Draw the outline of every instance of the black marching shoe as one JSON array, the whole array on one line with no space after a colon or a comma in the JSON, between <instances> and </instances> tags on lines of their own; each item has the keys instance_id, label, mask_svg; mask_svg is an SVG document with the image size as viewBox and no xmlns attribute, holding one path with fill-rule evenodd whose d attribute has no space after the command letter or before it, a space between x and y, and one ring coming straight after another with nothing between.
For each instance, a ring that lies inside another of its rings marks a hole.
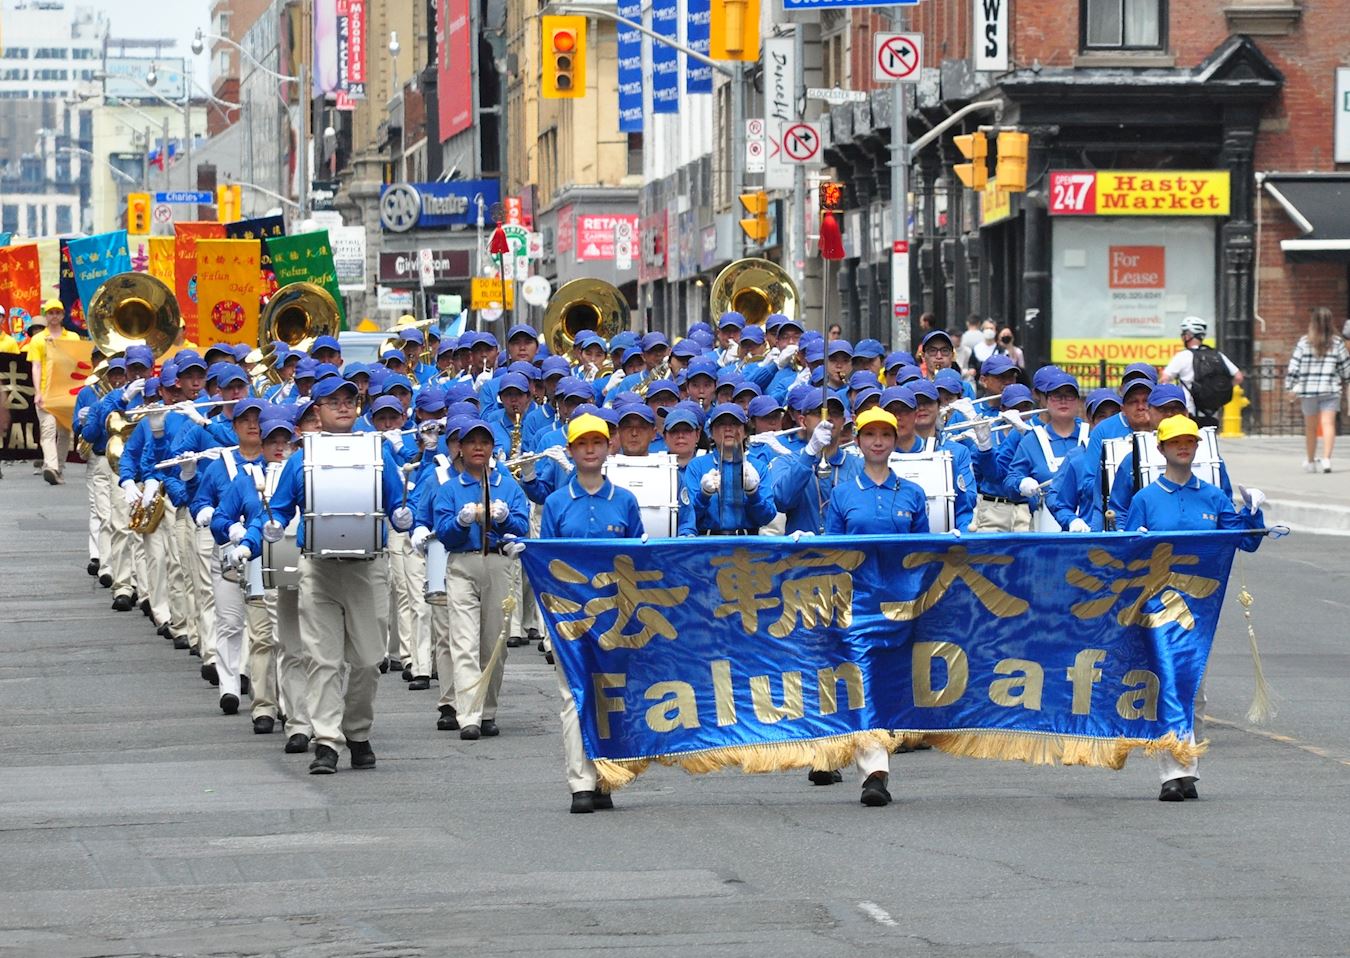
<instances>
[{"instance_id":1,"label":"black marching shoe","mask_svg":"<svg viewBox=\"0 0 1350 958\"><path fill-rule=\"evenodd\" d=\"M213 686L219 686L219 677L215 664L203 664L200 669L201 678Z\"/></svg>"},{"instance_id":2,"label":"black marching shoe","mask_svg":"<svg viewBox=\"0 0 1350 958\"><path fill-rule=\"evenodd\" d=\"M263 735L272 734L275 726L275 719L270 716L263 715L253 719L253 730L255 734Z\"/></svg>"},{"instance_id":3,"label":"black marching shoe","mask_svg":"<svg viewBox=\"0 0 1350 958\"><path fill-rule=\"evenodd\" d=\"M376 756L368 740L361 742L348 740L347 744L350 752L350 764L353 769L372 769L376 767Z\"/></svg>"},{"instance_id":4,"label":"black marching shoe","mask_svg":"<svg viewBox=\"0 0 1350 958\"><path fill-rule=\"evenodd\" d=\"M426 690L430 688L430 680L429 676L416 676L408 683L407 690Z\"/></svg>"},{"instance_id":5,"label":"black marching shoe","mask_svg":"<svg viewBox=\"0 0 1350 958\"><path fill-rule=\"evenodd\" d=\"M1198 799L1198 792L1196 788L1197 776L1185 776L1180 779L1183 785L1183 794L1185 799L1190 800Z\"/></svg>"},{"instance_id":6,"label":"black marching shoe","mask_svg":"<svg viewBox=\"0 0 1350 958\"><path fill-rule=\"evenodd\" d=\"M240 677L241 695L252 695L251 684L250 678L246 675L241 675Z\"/></svg>"},{"instance_id":7,"label":"black marching shoe","mask_svg":"<svg viewBox=\"0 0 1350 958\"><path fill-rule=\"evenodd\" d=\"M147 617L151 617L152 613L149 599L142 599L139 604L142 613Z\"/></svg>"},{"instance_id":8,"label":"black marching shoe","mask_svg":"<svg viewBox=\"0 0 1350 958\"><path fill-rule=\"evenodd\" d=\"M553 652L550 650L545 652L545 659L547 664L551 665L555 665L555 658Z\"/></svg>"},{"instance_id":9,"label":"black marching shoe","mask_svg":"<svg viewBox=\"0 0 1350 958\"><path fill-rule=\"evenodd\" d=\"M119 595L114 598L111 606L112 610L120 612L126 612L131 610L134 606L134 601L131 595Z\"/></svg>"},{"instance_id":10,"label":"black marching shoe","mask_svg":"<svg viewBox=\"0 0 1350 958\"><path fill-rule=\"evenodd\" d=\"M891 803L891 796L887 788L888 776L886 772L874 772L867 777L862 786L860 802L865 806L872 807L881 807Z\"/></svg>"},{"instance_id":11,"label":"black marching shoe","mask_svg":"<svg viewBox=\"0 0 1350 958\"><path fill-rule=\"evenodd\" d=\"M307 752L309 745L309 737L301 733L295 733L288 738L284 747L284 752L290 754L298 754Z\"/></svg>"},{"instance_id":12,"label":"black marching shoe","mask_svg":"<svg viewBox=\"0 0 1350 958\"><path fill-rule=\"evenodd\" d=\"M309 767L309 774L332 774L336 773L339 757L337 751L328 746L320 745L315 748L315 755Z\"/></svg>"},{"instance_id":13,"label":"black marching shoe","mask_svg":"<svg viewBox=\"0 0 1350 958\"><path fill-rule=\"evenodd\" d=\"M808 779L811 784L815 786L826 786L843 782L842 772L835 770L829 770L811 769L808 774Z\"/></svg>"},{"instance_id":14,"label":"black marching shoe","mask_svg":"<svg viewBox=\"0 0 1350 958\"><path fill-rule=\"evenodd\" d=\"M176 650L185 650L190 648L190 641L184 636L173 636L172 639L173 648Z\"/></svg>"},{"instance_id":15,"label":"black marching shoe","mask_svg":"<svg viewBox=\"0 0 1350 958\"><path fill-rule=\"evenodd\" d=\"M86 569L89 576L98 576L100 565L100 560L97 558L91 558L88 563Z\"/></svg>"},{"instance_id":16,"label":"black marching shoe","mask_svg":"<svg viewBox=\"0 0 1350 958\"><path fill-rule=\"evenodd\" d=\"M106 589L111 587L113 583L111 575L106 573L101 573L98 578L98 582L101 587Z\"/></svg>"},{"instance_id":17,"label":"black marching shoe","mask_svg":"<svg viewBox=\"0 0 1350 958\"><path fill-rule=\"evenodd\" d=\"M381 674L387 674L389 667L389 661L387 657L382 659L379 666L379 670Z\"/></svg>"},{"instance_id":18,"label":"black marching shoe","mask_svg":"<svg viewBox=\"0 0 1350 958\"><path fill-rule=\"evenodd\" d=\"M1181 779L1174 779L1162 783L1159 795L1158 800L1164 802L1182 802L1185 798L1185 787Z\"/></svg>"},{"instance_id":19,"label":"black marching shoe","mask_svg":"<svg viewBox=\"0 0 1350 958\"><path fill-rule=\"evenodd\" d=\"M168 625L161 625L156 628L156 633L165 639L171 641L173 637Z\"/></svg>"},{"instance_id":20,"label":"black marching shoe","mask_svg":"<svg viewBox=\"0 0 1350 958\"><path fill-rule=\"evenodd\" d=\"M520 647L526 644L526 639L521 636L509 636L506 644L508 648L515 648Z\"/></svg>"},{"instance_id":21,"label":"black marching shoe","mask_svg":"<svg viewBox=\"0 0 1350 958\"><path fill-rule=\"evenodd\" d=\"M485 737L495 737L500 734L500 730L494 719L484 719L481 723L481 734Z\"/></svg>"},{"instance_id":22,"label":"black marching shoe","mask_svg":"<svg viewBox=\"0 0 1350 958\"><path fill-rule=\"evenodd\" d=\"M235 695L227 693L220 697L219 704L221 711L226 715L233 715L237 714L239 705L239 698Z\"/></svg>"},{"instance_id":23,"label":"black marching shoe","mask_svg":"<svg viewBox=\"0 0 1350 958\"><path fill-rule=\"evenodd\" d=\"M436 723L437 730L444 731L451 731L459 729L456 711L453 706L445 705L439 707L439 716Z\"/></svg>"},{"instance_id":24,"label":"black marching shoe","mask_svg":"<svg viewBox=\"0 0 1350 958\"><path fill-rule=\"evenodd\" d=\"M597 811L604 810L613 810L614 806L611 794L598 790L593 793L593 806Z\"/></svg>"},{"instance_id":25,"label":"black marching shoe","mask_svg":"<svg viewBox=\"0 0 1350 958\"><path fill-rule=\"evenodd\" d=\"M460 740L473 741L480 739L481 731L479 725L469 725L460 729Z\"/></svg>"},{"instance_id":26,"label":"black marching shoe","mask_svg":"<svg viewBox=\"0 0 1350 958\"><path fill-rule=\"evenodd\" d=\"M400 674L404 666L400 659L390 657L387 661L388 665L387 670L396 674Z\"/></svg>"},{"instance_id":27,"label":"black marching shoe","mask_svg":"<svg viewBox=\"0 0 1350 958\"><path fill-rule=\"evenodd\" d=\"M591 791L580 791L572 794L570 810L570 814L589 814L595 812L595 793Z\"/></svg>"},{"instance_id":28,"label":"black marching shoe","mask_svg":"<svg viewBox=\"0 0 1350 958\"><path fill-rule=\"evenodd\" d=\"M402 668L401 676L403 681L407 682L411 682L415 677L410 666Z\"/></svg>"},{"instance_id":29,"label":"black marching shoe","mask_svg":"<svg viewBox=\"0 0 1350 958\"><path fill-rule=\"evenodd\" d=\"M190 656L201 658L200 648L193 646L189 648L189 652Z\"/></svg>"}]
</instances>

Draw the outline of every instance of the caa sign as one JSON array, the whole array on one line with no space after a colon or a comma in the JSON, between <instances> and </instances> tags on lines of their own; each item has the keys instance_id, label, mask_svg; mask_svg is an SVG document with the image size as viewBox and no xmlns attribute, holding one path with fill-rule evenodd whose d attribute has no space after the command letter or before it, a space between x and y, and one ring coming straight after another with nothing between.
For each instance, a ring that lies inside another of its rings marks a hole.
<instances>
[{"instance_id":1,"label":"caa sign","mask_svg":"<svg viewBox=\"0 0 1350 958\"><path fill-rule=\"evenodd\" d=\"M382 186L381 192L380 213L382 229L387 232L407 232L414 229L448 229L476 225L480 206L486 219L488 209L500 201L500 188L497 180L476 180L429 183L401 183Z\"/></svg>"}]
</instances>

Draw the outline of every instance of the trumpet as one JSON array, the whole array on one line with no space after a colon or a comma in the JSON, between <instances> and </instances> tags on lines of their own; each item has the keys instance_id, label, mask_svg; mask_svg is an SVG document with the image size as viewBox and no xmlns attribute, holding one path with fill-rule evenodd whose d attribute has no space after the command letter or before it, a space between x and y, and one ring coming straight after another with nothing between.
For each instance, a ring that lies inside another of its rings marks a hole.
<instances>
[{"instance_id":1,"label":"trumpet","mask_svg":"<svg viewBox=\"0 0 1350 958\"><path fill-rule=\"evenodd\" d=\"M551 458L548 452L542 451L540 452L530 453L517 456L513 458L505 458L499 461L501 465L516 472L521 466L544 459Z\"/></svg>"},{"instance_id":2,"label":"trumpet","mask_svg":"<svg viewBox=\"0 0 1350 958\"><path fill-rule=\"evenodd\" d=\"M999 416L995 416L963 421L943 426L939 432L946 433L957 433L971 430L979 426L987 424L991 426L991 432L1000 431L1014 428L1012 424ZM1020 414L1025 420L1044 413L1047 409L1036 409Z\"/></svg>"}]
</instances>

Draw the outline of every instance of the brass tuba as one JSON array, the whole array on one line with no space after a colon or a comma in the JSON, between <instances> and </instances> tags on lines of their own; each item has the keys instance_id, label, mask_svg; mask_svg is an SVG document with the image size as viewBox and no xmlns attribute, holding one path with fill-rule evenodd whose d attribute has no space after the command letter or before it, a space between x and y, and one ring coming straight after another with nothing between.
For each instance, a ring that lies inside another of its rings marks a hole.
<instances>
[{"instance_id":1,"label":"brass tuba","mask_svg":"<svg viewBox=\"0 0 1350 958\"><path fill-rule=\"evenodd\" d=\"M629 327L629 304L616 286L602 280L582 277L564 284L551 298L547 307L542 332L554 355L566 356L570 352L577 334L589 328L607 340Z\"/></svg>"},{"instance_id":2,"label":"brass tuba","mask_svg":"<svg viewBox=\"0 0 1350 958\"><path fill-rule=\"evenodd\" d=\"M714 322L725 312L734 310L741 313L749 324L762 326L769 314L778 313L793 319L799 319L800 297L796 284L782 267L766 259L749 257L734 261L724 268L714 280L710 293L710 312Z\"/></svg>"},{"instance_id":3,"label":"brass tuba","mask_svg":"<svg viewBox=\"0 0 1350 958\"><path fill-rule=\"evenodd\" d=\"M330 293L319 285L308 282L295 282L282 287L272 295L262 313L260 323L261 339L264 344L260 360L270 365L274 353L272 344L280 340L293 349L308 351L314 340L323 335L336 335L340 327L340 312Z\"/></svg>"}]
</instances>

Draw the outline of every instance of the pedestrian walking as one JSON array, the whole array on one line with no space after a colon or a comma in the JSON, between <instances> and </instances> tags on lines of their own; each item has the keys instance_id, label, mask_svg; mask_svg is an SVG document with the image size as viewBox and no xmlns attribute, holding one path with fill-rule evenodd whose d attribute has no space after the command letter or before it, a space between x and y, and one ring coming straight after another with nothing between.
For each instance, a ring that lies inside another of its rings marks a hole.
<instances>
[{"instance_id":1,"label":"pedestrian walking","mask_svg":"<svg viewBox=\"0 0 1350 958\"><path fill-rule=\"evenodd\" d=\"M1183 349L1174 355L1162 372L1159 381L1165 384L1175 382L1181 384L1186 396L1187 411L1195 417L1200 426L1218 426L1222 409L1232 398L1233 387L1242 383L1244 376L1235 364L1221 352L1205 344L1208 325L1204 319L1193 315L1183 318L1180 330Z\"/></svg>"},{"instance_id":2,"label":"pedestrian walking","mask_svg":"<svg viewBox=\"0 0 1350 958\"><path fill-rule=\"evenodd\" d=\"M1336 419L1346 384L1350 382L1350 354L1344 340L1337 336L1331 310L1324 307L1312 309L1307 333L1297 342L1287 368L1285 386L1292 401L1300 402L1304 419L1306 456L1303 468L1305 472L1331 473L1333 449L1336 435ZM1322 438L1323 455L1316 457L1318 436Z\"/></svg>"}]
</instances>

